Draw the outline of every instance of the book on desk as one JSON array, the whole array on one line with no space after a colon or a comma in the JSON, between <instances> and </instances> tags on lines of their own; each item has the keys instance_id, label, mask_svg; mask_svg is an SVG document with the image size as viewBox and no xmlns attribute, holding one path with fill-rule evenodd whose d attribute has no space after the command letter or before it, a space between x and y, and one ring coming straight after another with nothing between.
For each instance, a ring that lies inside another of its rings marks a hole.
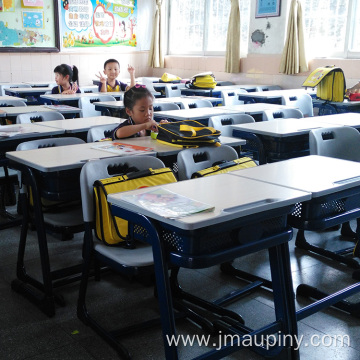
<instances>
[{"instance_id":1,"label":"book on desk","mask_svg":"<svg viewBox=\"0 0 360 360\"><path fill-rule=\"evenodd\" d=\"M135 155L142 154L153 151L153 148L129 144L126 144L118 142L111 142L105 141L91 147L92 149L101 150L113 153L120 155Z\"/></svg>"},{"instance_id":2,"label":"book on desk","mask_svg":"<svg viewBox=\"0 0 360 360\"><path fill-rule=\"evenodd\" d=\"M160 187L161 188L154 189L136 194L129 194L122 196L122 200L147 209L154 213L166 218L177 218L191 215L199 213L212 211L216 208L211 205L194 200Z\"/></svg>"}]
</instances>

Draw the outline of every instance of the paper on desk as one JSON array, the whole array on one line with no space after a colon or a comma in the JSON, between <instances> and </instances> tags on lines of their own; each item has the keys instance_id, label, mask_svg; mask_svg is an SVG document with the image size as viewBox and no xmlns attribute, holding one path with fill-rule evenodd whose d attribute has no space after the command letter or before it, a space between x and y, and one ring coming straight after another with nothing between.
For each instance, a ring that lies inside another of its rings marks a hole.
<instances>
[{"instance_id":1,"label":"paper on desk","mask_svg":"<svg viewBox=\"0 0 360 360\"><path fill-rule=\"evenodd\" d=\"M23 127L19 126L8 126L4 125L6 126L0 126L0 137L10 137L23 133L24 131Z\"/></svg>"},{"instance_id":2,"label":"paper on desk","mask_svg":"<svg viewBox=\"0 0 360 360\"><path fill-rule=\"evenodd\" d=\"M215 207L211 205L197 201L162 188L159 188L147 191L140 194L124 195L120 198L123 200L144 208L156 214L166 218L178 218L202 212L213 211Z\"/></svg>"}]
</instances>

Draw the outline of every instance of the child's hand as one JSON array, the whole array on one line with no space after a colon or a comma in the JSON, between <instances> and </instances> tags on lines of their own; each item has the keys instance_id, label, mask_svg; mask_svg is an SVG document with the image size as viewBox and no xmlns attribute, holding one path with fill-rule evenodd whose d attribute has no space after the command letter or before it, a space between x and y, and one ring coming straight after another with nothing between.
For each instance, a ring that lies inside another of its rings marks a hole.
<instances>
[{"instance_id":1,"label":"child's hand","mask_svg":"<svg viewBox=\"0 0 360 360\"><path fill-rule=\"evenodd\" d=\"M78 85L76 81L72 84L71 89L73 92L74 93L76 93L78 89Z\"/></svg>"},{"instance_id":2,"label":"child's hand","mask_svg":"<svg viewBox=\"0 0 360 360\"><path fill-rule=\"evenodd\" d=\"M146 127L146 130L151 130L156 132L158 131L157 126L157 122L155 120L151 120L145 123Z\"/></svg>"},{"instance_id":3,"label":"child's hand","mask_svg":"<svg viewBox=\"0 0 360 360\"><path fill-rule=\"evenodd\" d=\"M99 75L95 74L100 80L100 81L102 84L106 84L107 80L107 79L99 70Z\"/></svg>"},{"instance_id":4,"label":"child's hand","mask_svg":"<svg viewBox=\"0 0 360 360\"><path fill-rule=\"evenodd\" d=\"M130 75L134 75L135 73L135 68L131 65L128 64L128 69L127 69Z\"/></svg>"}]
</instances>

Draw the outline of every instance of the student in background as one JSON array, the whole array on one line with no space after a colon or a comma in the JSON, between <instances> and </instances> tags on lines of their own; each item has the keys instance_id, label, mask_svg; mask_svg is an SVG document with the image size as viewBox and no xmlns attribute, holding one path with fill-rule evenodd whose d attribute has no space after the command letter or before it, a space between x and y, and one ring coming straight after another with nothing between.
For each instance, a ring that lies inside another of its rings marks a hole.
<instances>
[{"instance_id":1,"label":"student in background","mask_svg":"<svg viewBox=\"0 0 360 360\"><path fill-rule=\"evenodd\" d=\"M154 97L145 85L139 85L137 84L124 93L124 104L126 113L129 117L128 119L120 124L112 131L112 140L124 138L138 137L150 135L151 130L157 132L157 124L153 117L153 101ZM163 120L159 123L164 123L168 120Z\"/></svg>"},{"instance_id":2,"label":"student in background","mask_svg":"<svg viewBox=\"0 0 360 360\"><path fill-rule=\"evenodd\" d=\"M104 64L104 68L103 73L107 76L105 76L100 72L96 76L100 79L99 92L117 92L129 90L131 88L135 85L135 71L134 66L128 65L128 71L130 75L130 86L122 82L117 80L120 72L120 66L119 62L115 59L108 59Z\"/></svg>"},{"instance_id":3,"label":"student in background","mask_svg":"<svg viewBox=\"0 0 360 360\"><path fill-rule=\"evenodd\" d=\"M62 64L55 67L54 71L55 75L55 79L57 86L52 89L52 94L67 94L82 93L78 87L78 70L76 66L70 66L66 64Z\"/></svg>"},{"instance_id":4,"label":"student in background","mask_svg":"<svg viewBox=\"0 0 360 360\"><path fill-rule=\"evenodd\" d=\"M350 88L346 90L346 94L347 96L353 93L359 93L360 91L360 80L358 83L351 88Z\"/></svg>"}]
</instances>

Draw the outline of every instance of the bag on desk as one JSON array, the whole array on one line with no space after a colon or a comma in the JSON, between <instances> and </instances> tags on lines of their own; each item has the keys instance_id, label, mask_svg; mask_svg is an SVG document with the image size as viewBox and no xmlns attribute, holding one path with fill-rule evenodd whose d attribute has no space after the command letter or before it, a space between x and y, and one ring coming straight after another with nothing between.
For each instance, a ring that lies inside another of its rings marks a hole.
<instances>
[{"instance_id":1,"label":"bag on desk","mask_svg":"<svg viewBox=\"0 0 360 360\"><path fill-rule=\"evenodd\" d=\"M316 95L319 99L332 101L339 102L343 102L346 89L345 77L342 69L338 67L332 66L328 66L324 67L320 67L313 71L304 82L302 85L304 87L317 87L317 91Z\"/></svg>"},{"instance_id":2,"label":"bag on desk","mask_svg":"<svg viewBox=\"0 0 360 360\"><path fill-rule=\"evenodd\" d=\"M193 174L191 178L196 178L220 174L243 169L257 166L254 160L249 157L243 157L230 161L225 161L216 163L211 167L198 171Z\"/></svg>"},{"instance_id":3,"label":"bag on desk","mask_svg":"<svg viewBox=\"0 0 360 360\"><path fill-rule=\"evenodd\" d=\"M95 203L96 216L95 217L95 231L96 237L107 245L114 245L123 242L126 247L133 248L134 246L133 239L129 238L128 223L126 220L112 216L110 205L107 201L107 195L125 191L133 190L144 187L149 187L164 184L176 182L176 178L170 168L150 169L138 172L136 168L130 168L131 173L95 181L94 185Z\"/></svg>"},{"instance_id":4,"label":"bag on desk","mask_svg":"<svg viewBox=\"0 0 360 360\"><path fill-rule=\"evenodd\" d=\"M214 89L217 84L215 77L212 72L205 72L193 76L193 77L190 81L186 83L185 87L192 89Z\"/></svg>"},{"instance_id":5,"label":"bag on desk","mask_svg":"<svg viewBox=\"0 0 360 360\"><path fill-rule=\"evenodd\" d=\"M197 121L189 120L180 121L160 124L159 123L158 130L157 141L171 145L183 147L194 147L214 145L219 146L221 145L219 139L221 132L211 127L207 127Z\"/></svg>"},{"instance_id":6,"label":"bag on desk","mask_svg":"<svg viewBox=\"0 0 360 360\"><path fill-rule=\"evenodd\" d=\"M164 73L161 77L159 81L159 82L164 83L169 83L167 82L176 83L180 83L181 78L178 76L172 74L166 73Z\"/></svg>"}]
</instances>

